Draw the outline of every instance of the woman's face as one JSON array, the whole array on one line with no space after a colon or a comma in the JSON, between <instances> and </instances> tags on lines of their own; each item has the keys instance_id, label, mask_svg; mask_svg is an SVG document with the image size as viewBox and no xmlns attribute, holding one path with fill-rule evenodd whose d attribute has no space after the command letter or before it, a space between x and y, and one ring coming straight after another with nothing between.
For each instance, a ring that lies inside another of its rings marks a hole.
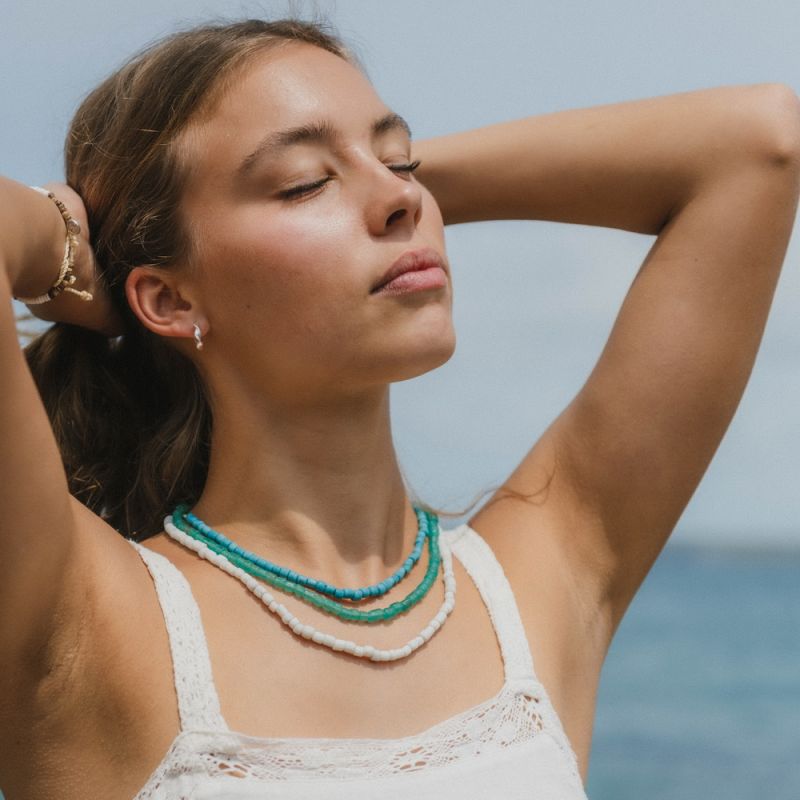
<instances>
[{"instance_id":1,"label":"woman's face","mask_svg":"<svg viewBox=\"0 0 800 800\"><path fill-rule=\"evenodd\" d=\"M293 43L253 58L211 112L185 132L180 149L189 169L183 207L196 247L193 281L208 327L202 359L218 354L226 366L276 389L291 391L351 391L416 376L445 362L456 347L451 314L452 296L441 215L433 196L409 173L394 169L411 162L410 136L360 71L338 56L313 46ZM404 253L429 247L445 261L445 277L442 287L401 294L371 291L388 268Z\"/></svg>"}]
</instances>

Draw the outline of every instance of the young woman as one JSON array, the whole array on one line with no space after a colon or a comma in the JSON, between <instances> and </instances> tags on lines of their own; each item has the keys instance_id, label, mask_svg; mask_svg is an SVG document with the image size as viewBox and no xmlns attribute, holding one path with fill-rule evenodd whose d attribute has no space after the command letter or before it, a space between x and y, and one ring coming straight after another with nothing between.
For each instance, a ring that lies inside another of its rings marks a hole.
<instances>
[{"instance_id":1,"label":"young woman","mask_svg":"<svg viewBox=\"0 0 800 800\"><path fill-rule=\"evenodd\" d=\"M0 584L0 783L8 798L508 798L583 798L600 668L619 622L697 486L735 411L753 365L794 221L800 181L800 111L795 94L783 84L733 86L545 115L412 144L404 119L383 103L339 40L309 23L248 21L179 33L142 53L90 94L77 112L67 140L67 185L49 184L50 197L9 180L0 182L1 349ZM389 384L433 370L453 353L452 298L457 269L445 256L443 224L501 218L555 220L620 228L657 236L623 303L606 347L586 383L490 501L463 526L440 531L435 513L407 495L389 429ZM54 326L20 353L12 314L12 295Z\"/></svg>"}]
</instances>

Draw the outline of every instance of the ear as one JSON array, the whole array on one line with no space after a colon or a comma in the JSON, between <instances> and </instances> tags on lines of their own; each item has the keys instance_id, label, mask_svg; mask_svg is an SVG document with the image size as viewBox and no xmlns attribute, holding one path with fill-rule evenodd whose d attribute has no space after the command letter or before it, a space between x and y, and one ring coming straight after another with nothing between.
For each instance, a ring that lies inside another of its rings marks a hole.
<instances>
[{"instance_id":1,"label":"ear","mask_svg":"<svg viewBox=\"0 0 800 800\"><path fill-rule=\"evenodd\" d=\"M125 287L126 297L133 312L146 328L161 336L193 339L193 326L197 323L203 335L207 332L208 323L197 303L193 301L190 287L186 281L182 280L178 270L144 266L134 267L127 277Z\"/></svg>"}]
</instances>

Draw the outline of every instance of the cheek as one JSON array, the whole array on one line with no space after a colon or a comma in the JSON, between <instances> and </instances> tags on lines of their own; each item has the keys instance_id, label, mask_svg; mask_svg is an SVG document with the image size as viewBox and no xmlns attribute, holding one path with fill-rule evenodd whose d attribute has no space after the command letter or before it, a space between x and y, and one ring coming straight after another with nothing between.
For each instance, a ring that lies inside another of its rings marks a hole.
<instances>
[{"instance_id":1,"label":"cheek","mask_svg":"<svg viewBox=\"0 0 800 800\"><path fill-rule=\"evenodd\" d=\"M218 236L207 248L205 261L207 266L206 296L210 298L210 311L226 317L226 323L236 326L269 324L271 331L279 333L284 341L295 334L305 336L315 333L331 332L331 322L337 320L338 328L347 327L345 314L353 315L355 304L364 302L371 279L369 268L359 268L355 256L358 235L346 215L303 213L296 209L294 213L264 219L264 214L254 214L226 227L224 236Z\"/></svg>"}]
</instances>

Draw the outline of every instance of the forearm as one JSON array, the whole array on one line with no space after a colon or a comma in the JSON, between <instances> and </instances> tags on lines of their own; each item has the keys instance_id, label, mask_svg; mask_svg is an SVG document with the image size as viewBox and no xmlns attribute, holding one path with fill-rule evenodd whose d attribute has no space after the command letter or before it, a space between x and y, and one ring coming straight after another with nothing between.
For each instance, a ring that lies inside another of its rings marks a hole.
<instances>
[{"instance_id":1,"label":"forearm","mask_svg":"<svg viewBox=\"0 0 800 800\"><path fill-rule=\"evenodd\" d=\"M0 177L0 217L3 221L3 228L0 237L0 269L5 270L13 294L27 297L36 296L44 292L51 286L58 275L64 252L65 231L63 219L52 201L27 187L5 177Z\"/></svg>"},{"instance_id":2,"label":"forearm","mask_svg":"<svg viewBox=\"0 0 800 800\"><path fill-rule=\"evenodd\" d=\"M544 114L415 143L414 156L423 162L416 174L437 199L447 224L494 219L533 219L603 226L656 235L670 215L694 194L702 182L714 178L744 154L766 151L775 141L774 94L790 96L790 89L779 84L759 84L750 86L726 86L621 103Z\"/></svg>"}]
</instances>

